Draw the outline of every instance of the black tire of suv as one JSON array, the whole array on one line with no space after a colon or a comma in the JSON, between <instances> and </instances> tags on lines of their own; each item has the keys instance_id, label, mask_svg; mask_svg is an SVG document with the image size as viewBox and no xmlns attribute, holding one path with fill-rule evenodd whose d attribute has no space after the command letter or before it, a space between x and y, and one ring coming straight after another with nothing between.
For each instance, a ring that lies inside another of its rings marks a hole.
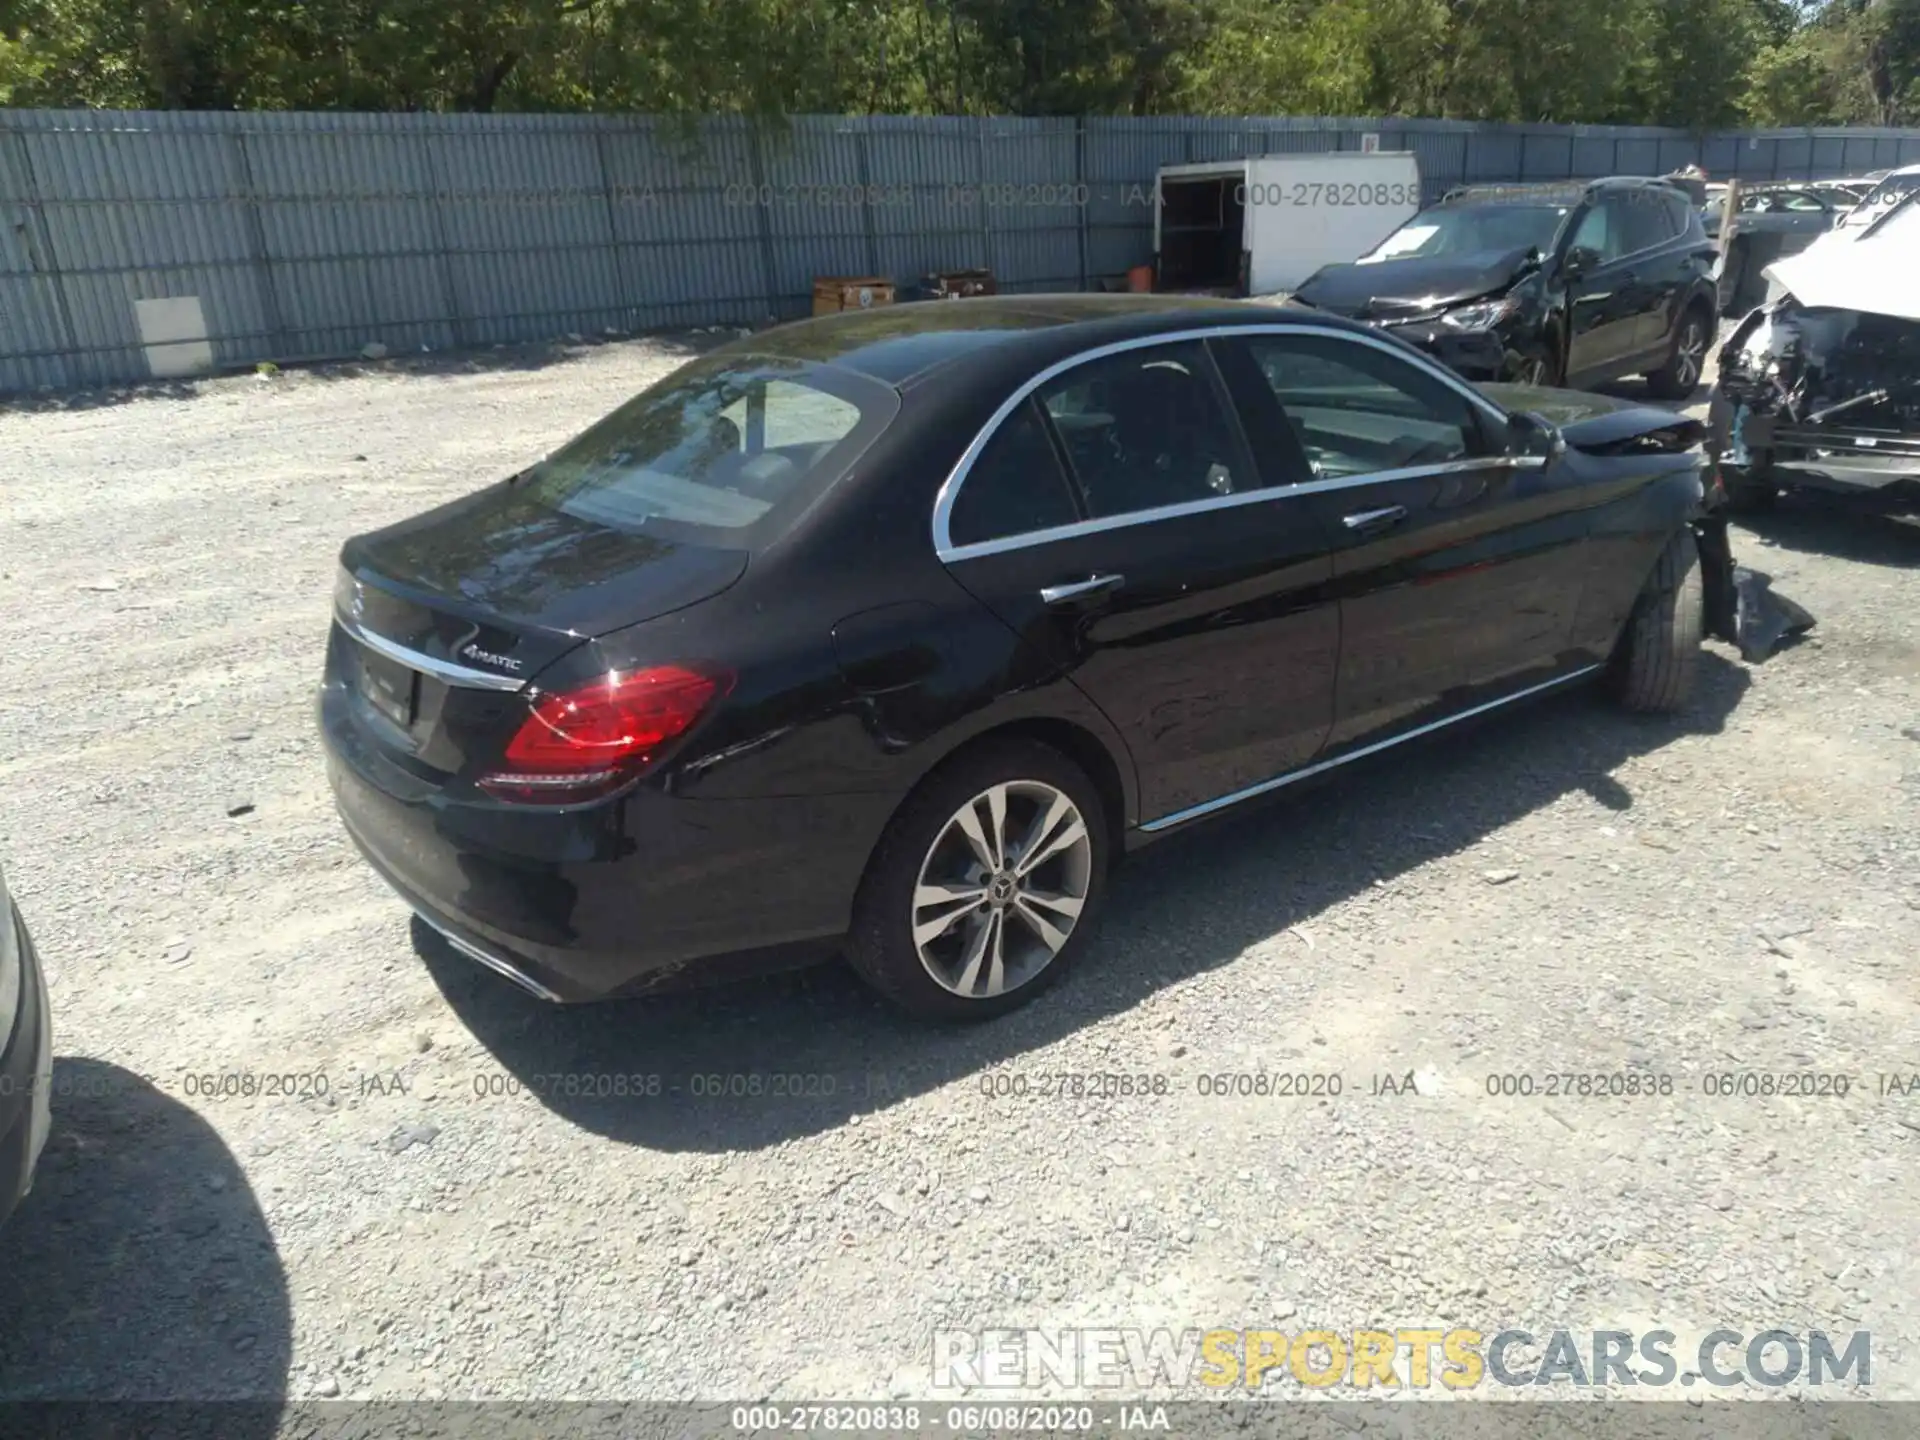
<instances>
[{"instance_id":1,"label":"black tire of suv","mask_svg":"<svg viewBox=\"0 0 1920 1440\"><path fill-rule=\"evenodd\" d=\"M1683 710L1691 698L1697 677L1704 622L1704 602L1698 545L1690 528L1683 528L1669 541L1647 581L1618 642L1607 675L1609 689L1622 705L1635 712L1668 713Z\"/></svg>"},{"instance_id":2,"label":"black tire of suv","mask_svg":"<svg viewBox=\"0 0 1920 1440\"><path fill-rule=\"evenodd\" d=\"M1714 336L1716 318L1709 313L1711 307L1701 302L1694 302L1681 316L1667 361L1659 370L1648 374L1646 379L1650 393L1656 398L1669 401L1688 399L1700 383ZM1698 334L1702 364L1689 381L1683 380L1680 373L1681 354L1690 334Z\"/></svg>"},{"instance_id":3,"label":"black tire of suv","mask_svg":"<svg viewBox=\"0 0 1920 1440\"><path fill-rule=\"evenodd\" d=\"M1101 793L1080 767L1054 748L1023 736L987 740L942 762L901 805L876 847L856 896L845 955L854 970L887 1000L914 1018L933 1021L983 1021L1022 1007L1063 978L1097 922L1103 904L1110 853L1108 821ZM1027 983L994 997L973 1000L956 994L934 981L921 962L912 933L912 896L930 848L959 808L992 785L1016 780L1038 780L1064 793L1078 809L1092 842L1092 863L1088 889L1078 920L1061 950Z\"/></svg>"},{"instance_id":4,"label":"black tire of suv","mask_svg":"<svg viewBox=\"0 0 1920 1440\"><path fill-rule=\"evenodd\" d=\"M1546 388L1557 388L1564 385L1561 343L1557 326L1550 323L1543 328L1538 351L1522 366L1514 378L1516 383L1537 385ZM1528 379L1527 371L1537 368L1538 378Z\"/></svg>"}]
</instances>

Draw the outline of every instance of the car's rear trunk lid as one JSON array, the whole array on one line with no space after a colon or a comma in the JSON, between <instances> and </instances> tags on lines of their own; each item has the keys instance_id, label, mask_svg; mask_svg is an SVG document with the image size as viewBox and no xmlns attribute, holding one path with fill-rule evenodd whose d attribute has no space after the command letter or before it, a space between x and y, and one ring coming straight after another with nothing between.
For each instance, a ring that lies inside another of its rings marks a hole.
<instances>
[{"instance_id":1,"label":"car's rear trunk lid","mask_svg":"<svg viewBox=\"0 0 1920 1440\"><path fill-rule=\"evenodd\" d=\"M349 693L356 721L375 750L424 781L442 781L482 751L495 754L528 712L522 690L553 662L599 635L695 604L733 585L747 567L747 552L610 528L517 494L509 482L345 544L335 604L337 634L330 650L329 681Z\"/></svg>"}]
</instances>

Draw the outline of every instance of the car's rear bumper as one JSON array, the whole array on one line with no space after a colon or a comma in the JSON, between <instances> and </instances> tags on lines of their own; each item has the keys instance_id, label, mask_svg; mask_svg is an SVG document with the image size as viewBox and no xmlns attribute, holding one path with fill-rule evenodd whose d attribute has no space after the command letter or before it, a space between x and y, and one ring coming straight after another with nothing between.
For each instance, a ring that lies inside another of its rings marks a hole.
<instances>
[{"instance_id":1,"label":"car's rear bumper","mask_svg":"<svg viewBox=\"0 0 1920 1440\"><path fill-rule=\"evenodd\" d=\"M891 807L880 795L707 800L670 795L645 787L597 805L564 810L448 801L436 791L382 784L386 762L369 752L339 691L323 691L319 710L330 781L344 828L375 869L420 917L468 957L501 972L541 998L569 1003L637 993L682 980L710 979L829 956L847 929L854 890Z\"/></svg>"},{"instance_id":2,"label":"car's rear bumper","mask_svg":"<svg viewBox=\"0 0 1920 1440\"><path fill-rule=\"evenodd\" d=\"M0 915L0 923L16 926L21 949L23 993L12 1036L4 1041L4 1053L0 1053L0 1221L5 1221L32 1187L33 1175L50 1130L51 1050L51 1018L46 985L31 938L17 913Z\"/></svg>"}]
</instances>

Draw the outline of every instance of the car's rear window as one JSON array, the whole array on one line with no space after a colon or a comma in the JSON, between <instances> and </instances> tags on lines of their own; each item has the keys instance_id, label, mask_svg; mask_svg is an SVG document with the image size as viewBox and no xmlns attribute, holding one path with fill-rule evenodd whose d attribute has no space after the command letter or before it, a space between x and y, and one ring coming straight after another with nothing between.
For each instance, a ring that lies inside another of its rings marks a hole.
<instances>
[{"instance_id":1,"label":"car's rear window","mask_svg":"<svg viewBox=\"0 0 1920 1440\"><path fill-rule=\"evenodd\" d=\"M671 538L743 549L764 544L822 494L884 427L898 407L892 390L876 381L835 367L756 356L728 355L697 360L642 393L531 469L520 483L535 498L568 514L622 531L659 533Z\"/></svg>"}]
</instances>

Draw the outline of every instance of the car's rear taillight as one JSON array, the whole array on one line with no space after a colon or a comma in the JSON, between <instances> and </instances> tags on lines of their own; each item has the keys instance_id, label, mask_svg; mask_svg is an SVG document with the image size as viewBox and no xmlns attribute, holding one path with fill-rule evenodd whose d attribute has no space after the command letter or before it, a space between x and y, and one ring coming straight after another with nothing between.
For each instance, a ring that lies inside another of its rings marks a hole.
<instances>
[{"instance_id":1,"label":"car's rear taillight","mask_svg":"<svg viewBox=\"0 0 1920 1440\"><path fill-rule=\"evenodd\" d=\"M653 760L663 747L689 729L713 701L731 687L731 676L663 665L628 673L615 673L576 689L542 696L507 747L501 766L478 779L481 788L498 798L526 803L567 804L593 798L620 786Z\"/></svg>"}]
</instances>

